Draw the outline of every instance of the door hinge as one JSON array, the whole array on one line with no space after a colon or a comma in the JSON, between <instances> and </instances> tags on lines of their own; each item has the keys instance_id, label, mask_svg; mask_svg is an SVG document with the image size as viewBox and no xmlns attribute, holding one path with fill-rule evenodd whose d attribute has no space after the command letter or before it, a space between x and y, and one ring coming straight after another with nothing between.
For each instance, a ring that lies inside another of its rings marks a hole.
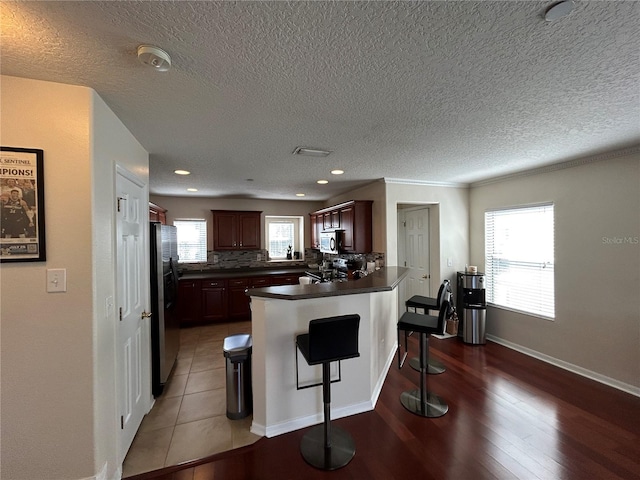
<instances>
[{"instance_id":1,"label":"door hinge","mask_svg":"<svg viewBox=\"0 0 640 480\"><path fill-rule=\"evenodd\" d=\"M122 321L122 307L119 307L119 320Z\"/></svg>"},{"instance_id":2,"label":"door hinge","mask_svg":"<svg viewBox=\"0 0 640 480\"><path fill-rule=\"evenodd\" d=\"M121 428L123 431L124 427L124 417L122 416L120 418Z\"/></svg>"},{"instance_id":3,"label":"door hinge","mask_svg":"<svg viewBox=\"0 0 640 480\"><path fill-rule=\"evenodd\" d=\"M124 197L117 197L117 212L120 212L121 210L121 201L126 200Z\"/></svg>"}]
</instances>

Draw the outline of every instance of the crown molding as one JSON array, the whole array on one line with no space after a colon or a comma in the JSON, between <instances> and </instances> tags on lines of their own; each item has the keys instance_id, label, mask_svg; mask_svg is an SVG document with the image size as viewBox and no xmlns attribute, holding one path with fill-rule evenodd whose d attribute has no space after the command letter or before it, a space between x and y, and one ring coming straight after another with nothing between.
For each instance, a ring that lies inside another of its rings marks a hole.
<instances>
[{"instance_id":1,"label":"crown molding","mask_svg":"<svg viewBox=\"0 0 640 480\"><path fill-rule=\"evenodd\" d=\"M380 179L386 184L416 185L423 186L443 187L454 188L466 188L470 187L468 183L452 182L441 182L425 181L410 179L404 179L383 177L385 178Z\"/></svg>"}]
</instances>

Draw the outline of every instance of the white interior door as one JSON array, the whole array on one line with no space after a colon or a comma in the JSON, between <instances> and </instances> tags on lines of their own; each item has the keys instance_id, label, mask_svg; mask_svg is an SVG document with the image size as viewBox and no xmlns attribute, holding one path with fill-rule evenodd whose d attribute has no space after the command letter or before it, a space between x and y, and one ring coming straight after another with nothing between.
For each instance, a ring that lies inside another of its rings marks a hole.
<instances>
[{"instance_id":1,"label":"white interior door","mask_svg":"<svg viewBox=\"0 0 640 480\"><path fill-rule=\"evenodd\" d=\"M405 248L405 265L409 270L406 282L406 287L405 294L407 299L414 295L431 296L430 281L429 233L429 208L420 208L418 209L404 210L404 227L405 236L404 240Z\"/></svg>"},{"instance_id":2,"label":"white interior door","mask_svg":"<svg viewBox=\"0 0 640 480\"><path fill-rule=\"evenodd\" d=\"M149 411L151 403L150 332L150 322L144 307L149 304L148 245L148 206L146 185L124 169L118 168L116 176L116 189L117 203L116 207L117 263L117 304L118 336L117 367L118 373L117 390L121 431L119 445L120 461L123 461L144 416Z\"/></svg>"}]
</instances>

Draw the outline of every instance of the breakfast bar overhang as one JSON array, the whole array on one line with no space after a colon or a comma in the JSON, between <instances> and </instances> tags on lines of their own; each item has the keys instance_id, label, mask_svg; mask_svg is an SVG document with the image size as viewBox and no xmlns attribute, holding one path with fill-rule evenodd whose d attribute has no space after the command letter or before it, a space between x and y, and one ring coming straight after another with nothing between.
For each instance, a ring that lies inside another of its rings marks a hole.
<instances>
[{"instance_id":1,"label":"breakfast bar overhang","mask_svg":"<svg viewBox=\"0 0 640 480\"><path fill-rule=\"evenodd\" d=\"M332 363L332 379L341 378L332 390L331 409L333 419L373 410L383 385L389 367L393 360L397 345L398 286L408 273L408 269L400 267L384 267L359 280L344 282L281 286L250 289L247 293L251 298L253 347L252 361L253 411L252 432L258 435L271 437L320 423L323 419L322 388L298 388L321 383L321 367L309 367L295 347L296 335L307 332L309 321L314 319L355 313L360 315L359 350L360 356L338 365Z\"/></svg>"}]
</instances>

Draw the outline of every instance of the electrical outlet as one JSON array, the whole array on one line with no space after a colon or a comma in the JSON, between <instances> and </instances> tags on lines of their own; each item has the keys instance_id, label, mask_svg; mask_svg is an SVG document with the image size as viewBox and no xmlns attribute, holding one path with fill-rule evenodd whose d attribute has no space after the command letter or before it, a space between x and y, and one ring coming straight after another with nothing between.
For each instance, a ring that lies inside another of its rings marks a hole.
<instances>
[{"instance_id":1,"label":"electrical outlet","mask_svg":"<svg viewBox=\"0 0 640 480\"><path fill-rule=\"evenodd\" d=\"M219 262L219 257L216 253L213 257L213 263L216 264Z\"/></svg>"},{"instance_id":2,"label":"electrical outlet","mask_svg":"<svg viewBox=\"0 0 640 480\"><path fill-rule=\"evenodd\" d=\"M452 267L453 265L453 260L450 258L448 258L447 261L447 265L448 267Z\"/></svg>"},{"instance_id":3,"label":"electrical outlet","mask_svg":"<svg viewBox=\"0 0 640 480\"><path fill-rule=\"evenodd\" d=\"M262 256L259 252L257 255L257 261L261 261L262 260Z\"/></svg>"}]
</instances>

